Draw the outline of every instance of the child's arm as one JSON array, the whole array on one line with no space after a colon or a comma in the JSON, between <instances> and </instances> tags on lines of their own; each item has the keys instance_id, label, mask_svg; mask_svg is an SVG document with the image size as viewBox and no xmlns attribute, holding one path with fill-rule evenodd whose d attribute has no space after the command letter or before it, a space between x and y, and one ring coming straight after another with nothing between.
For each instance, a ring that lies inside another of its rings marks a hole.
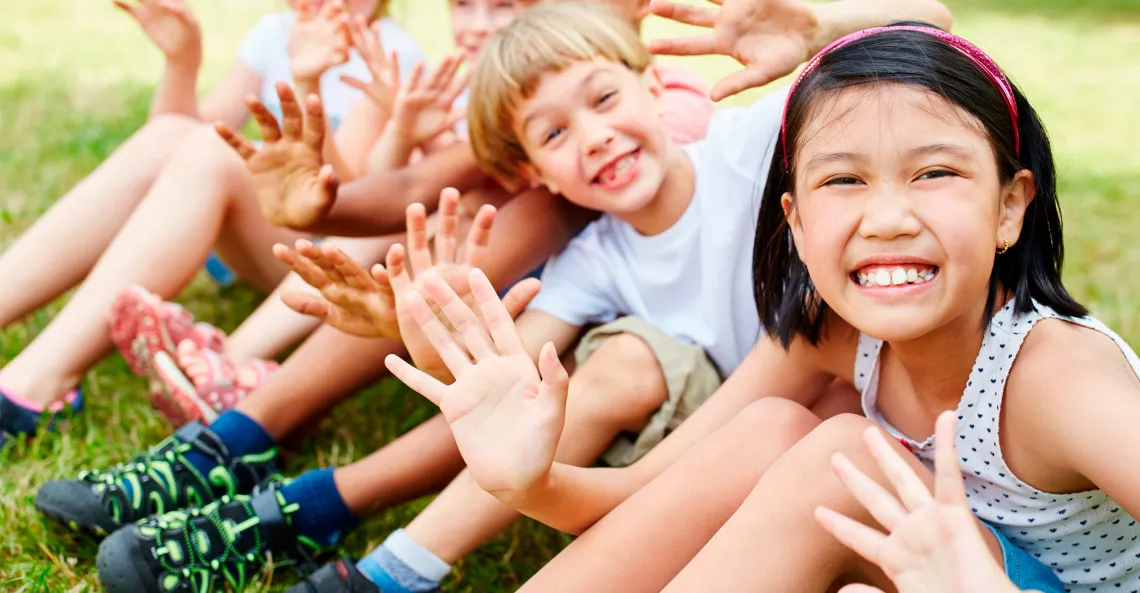
<instances>
[{"instance_id":1,"label":"child's arm","mask_svg":"<svg viewBox=\"0 0 1140 593\"><path fill-rule=\"evenodd\" d=\"M252 173L263 213L272 224L320 234L343 236L374 236L403 231L405 209L413 203L422 203L430 212L436 208L440 191L447 186L467 192L487 178L477 167L469 144L458 144L395 171L374 173L342 186L334 179L331 166L325 165L321 149L325 138L324 118L318 97L308 96L303 114L292 90L286 83L278 83L277 90L283 113L283 124L279 125L272 113L257 99L247 99L247 106L257 122L265 143L260 149L225 125L217 125L218 134L242 156Z\"/></svg>"},{"instance_id":2,"label":"child's arm","mask_svg":"<svg viewBox=\"0 0 1140 593\"><path fill-rule=\"evenodd\" d=\"M653 0L651 10L654 14L685 24L712 29L711 33L685 38L652 41L649 46L652 53L670 55L705 55L718 54L732 57L745 66L744 70L729 75L715 84L709 96L717 101L750 88L759 87L788 74L833 41L849 33L869 27L886 25L899 20L920 20L948 29L951 19L949 10L937 0L842 0L811 4L798 0L725 0L719 8L684 5L665 0Z\"/></svg>"},{"instance_id":3,"label":"child's arm","mask_svg":"<svg viewBox=\"0 0 1140 593\"><path fill-rule=\"evenodd\" d=\"M140 0L137 4L132 0L115 0L115 5L133 18L151 40L163 53L166 59L163 75L151 104L151 116L167 113L178 113L198 118L198 107L196 93L197 78L202 56L201 33L198 21L184 0ZM231 96L231 103L238 102Z\"/></svg>"},{"instance_id":4,"label":"child's arm","mask_svg":"<svg viewBox=\"0 0 1140 593\"><path fill-rule=\"evenodd\" d=\"M865 436L867 447L899 495L897 499L864 474L840 453L833 462L836 474L850 493L888 530L886 534L826 508L819 508L815 516L822 526L842 543L882 569L900 593L1013 593L1019 591L1002 571L978 531L978 523L968 506L961 472L958 465L955 443L956 418L954 412L944 412L936 422L935 485L933 496L915 472L886 441L882 431L876 428L869 429ZM883 593L880 589L860 584L843 589L852 593Z\"/></svg>"}]
</instances>

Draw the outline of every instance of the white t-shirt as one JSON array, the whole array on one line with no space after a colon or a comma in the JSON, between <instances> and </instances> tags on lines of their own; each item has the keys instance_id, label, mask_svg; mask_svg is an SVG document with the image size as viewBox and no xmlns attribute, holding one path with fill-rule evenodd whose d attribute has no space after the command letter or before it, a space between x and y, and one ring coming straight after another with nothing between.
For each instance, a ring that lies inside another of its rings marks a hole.
<instances>
[{"instance_id":1,"label":"white t-shirt","mask_svg":"<svg viewBox=\"0 0 1140 593\"><path fill-rule=\"evenodd\" d=\"M239 46L238 56L262 78L259 98L274 114L281 117L280 102L276 93L275 84L280 81L292 82L288 45L289 35L297 15L290 11L263 16ZM364 81L371 81L371 75L365 62L353 48L347 62L329 69L322 76L320 83L322 101L330 124L335 129L354 101L362 96L361 92L340 82L340 75L348 75ZM398 51L401 76L406 77L416 62L425 61L424 53L416 40L392 19L384 18L379 21L381 41L386 52Z\"/></svg>"},{"instance_id":2,"label":"white t-shirt","mask_svg":"<svg viewBox=\"0 0 1140 593\"><path fill-rule=\"evenodd\" d=\"M529 307L544 311L574 326L608 322L620 316L637 315L680 341L700 345L725 377L741 363L760 336L761 329L752 291L752 251L759 205L780 126L787 90L783 89L767 95L748 108L722 109L712 117L706 138L684 147L695 168L695 189L692 201L680 219L663 233L646 237L613 215L606 214L586 227L563 251L549 261L543 273L543 287Z\"/></svg>"}]
</instances>

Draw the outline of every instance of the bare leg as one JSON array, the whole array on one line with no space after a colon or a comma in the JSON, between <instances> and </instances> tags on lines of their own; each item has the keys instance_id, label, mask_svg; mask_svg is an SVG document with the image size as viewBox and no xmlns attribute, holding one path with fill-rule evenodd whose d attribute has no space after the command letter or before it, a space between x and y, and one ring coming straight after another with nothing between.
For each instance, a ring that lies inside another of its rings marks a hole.
<instances>
[{"instance_id":1,"label":"bare leg","mask_svg":"<svg viewBox=\"0 0 1140 593\"><path fill-rule=\"evenodd\" d=\"M521 591L549 593L609 591L657 593L688 563L736 510L770 466L820 421L805 408L786 399L766 398L748 405L720 429L694 446L664 472L599 521L525 584ZM701 591L717 591L712 586Z\"/></svg>"},{"instance_id":2,"label":"bare leg","mask_svg":"<svg viewBox=\"0 0 1140 593\"><path fill-rule=\"evenodd\" d=\"M617 434L623 431L638 432L666 398L667 390L664 377L653 353L643 341L629 334L619 334L606 339L592 356L579 367L571 378L566 424L556 457L560 462L582 465L589 464L601 455ZM406 534L448 563L454 562L474 549L519 517L518 512L508 508L478 486L465 470L418 516L408 525Z\"/></svg>"},{"instance_id":3,"label":"bare leg","mask_svg":"<svg viewBox=\"0 0 1140 593\"><path fill-rule=\"evenodd\" d=\"M49 326L0 373L0 384L30 401L47 403L62 397L111 346L106 321L107 312L116 295L126 286L137 283L166 298L182 289L199 270L216 238L222 236L236 271L252 281L275 286L285 274L285 266L276 261L271 252L272 243L297 238L296 232L274 228L260 214L250 176L242 160L208 127L200 127L187 138L76 293ZM236 257L240 249L245 258Z\"/></svg>"},{"instance_id":4,"label":"bare leg","mask_svg":"<svg viewBox=\"0 0 1140 593\"><path fill-rule=\"evenodd\" d=\"M830 461L834 452L843 452L864 472L887 487L887 481L863 444L862 433L874 423L860 416L842 415L827 421L797 444L767 472L736 513L664 591L672 593L684 591L752 592L759 587L769 592L822 593L828 591L838 582L855 581L870 582L887 591L893 591L892 586L877 568L867 563L824 531L813 518L814 509L822 504L869 525L876 525L867 511L851 496L834 475ZM907 453L905 457L930 486L934 479L917 458ZM992 550L1000 560L1000 549L992 534L982 529Z\"/></svg>"},{"instance_id":5,"label":"bare leg","mask_svg":"<svg viewBox=\"0 0 1140 593\"><path fill-rule=\"evenodd\" d=\"M19 288L6 291L0 302L0 328L5 326L49 302L82 281L144 196L183 138L200 124L194 120L181 116L159 116L148 122L87 177L58 201L28 230L0 256L0 285Z\"/></svg>"},{"instance_id":6,"label":"bare leg","mask_svg":"<svg viewBox=\"0 0 1140 593\"><path fill-rule=\"evenodd\" d=\"M344 334L330 327L321 327L290 356L277 372L234 408L258 422L276 439L282 440L306 422L324 412L357 390L387 373L382 361L389 354L404 355L403 343L390 340L358 338ZM333 368L337 369L335 373L326 372Z\"/></svg>"},{"instance_id":7,"label":"bare leg","mask_svg":"<svg viewBox=\"0 0 1140 593\"><path fill-rule=\"evenodd\" d=\"M280 298L281 291L313 291L310 287L294 273L290 273L274 291L226 340L226 354L237 363L259 358L272 358L310 334L321 325L319 320L299 314L286 307ZM334 244L356 261L369 265L383 260L389 248L403 238L401 234L375 238L332 238L327 241Z\"/></svg>"}]
</instances>

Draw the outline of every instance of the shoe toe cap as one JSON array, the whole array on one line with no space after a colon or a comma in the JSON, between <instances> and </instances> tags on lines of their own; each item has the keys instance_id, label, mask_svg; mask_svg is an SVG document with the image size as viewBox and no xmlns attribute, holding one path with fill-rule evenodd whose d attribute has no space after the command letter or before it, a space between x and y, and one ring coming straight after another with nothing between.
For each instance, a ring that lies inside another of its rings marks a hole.
<instances>
[{"instance_id":1,"label":"shoe toe cap","mask_svg":"<svg viewBox=\"0 0 1140 593\"><path fill-rule=\"evenodd\" d=\"M100 535L106 535L118 529L118 524L109 513L100 497L93 492L90 484L73 480L60 480L47 483L38 491L35 500L35 506L42 513L57 520L74 529L85 529Z\"/></svg>"}]
</instances>

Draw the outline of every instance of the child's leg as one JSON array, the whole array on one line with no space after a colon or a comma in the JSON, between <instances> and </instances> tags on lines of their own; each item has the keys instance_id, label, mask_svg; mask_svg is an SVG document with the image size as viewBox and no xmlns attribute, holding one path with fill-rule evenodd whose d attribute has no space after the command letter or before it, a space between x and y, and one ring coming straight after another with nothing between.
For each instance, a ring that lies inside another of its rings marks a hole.
<instances>
[{"instance_id":1,"label":"child's leg","mask_svg":"<svg viewBox=\"0 0 1140 593\"><path fill-rule=\"evenodd\" d=\"M285 274L285 266L276 261L271 252L271 244L297 238L297 232L272 227L261 215L250 176L243 161L208 127L200 127L185 140L144 199L62 311L44 331L0 373L0 386L31 402L46 403L59 398L76 385L87 369L101 358L111 346L107 326L108 309L118 293L128 285L139 284L165 297L180 291L195 276L210 249L224 229L231 263L239 273L256 283L273 287ZM238 246L248 256L235 258Z\"/></svg>"},{"instance_id":2,"label":"child's leg","mask_svg":"<svg viewBox=\"0 0 1140 593\"><path fill-rule=\"evenodd\" d=\"M865 473L886 486L888 482L865 447L862 434L874 422L858 416L842 415L827 421L798 443L767 472L734 515L665 590L669 592L714 590L719 592L754 591L761 585L765 591L805 593L829 591L835 583L850 580L870 582L888 591L894 590L879 569L863 560L824 531L813 518L814 510L822 504L869 525L877 525L869 514L844 488L832 470L831 459L835 452L842 452ZM929 486L934 478L915 456L907 454L905 458ZM1001 559L999 545L991 532L982 529L992 551Z\"/></svg>"},{"instance_id":3,"label":"child's leg","mask_svg":"<svg viewBox=\"0 0 1140 593\"><path fill-rule=\"evenodd\" d=\"M288 308L280 299L281 292L310 291L314 290L294 273L290 273L274 291L226 340L226 354L236 362L262 358L273 358L283 350L296 343L317 329L322 324L317 319L299 314ZM403 234L372 238L332 238L327 241L334 244L354 260L367 264L382 262L390 246L402 240Z\"/></svg>"},{"instance_id":4,"label":"child's leg","mask_svg":"<svg viewBox=\"0 0 1140 593\"><path fill-rule=\"evenodd\" d=\"M97 168L49 209L0 256L0 284L6 288L0 302L0 328L5 326L47 303L83 280L150 187L183 138L201 124L184 116L158 116L148 122Z\"/></svg>"},{"instance_id":5,"label":"child's leg","mask_svg":"<svg viewBox=\"0 0 1140 593\"><path fill-rule=\"evenodd\" d=\"M557 556L523 587L523 592L561 592L621 591L631 593L660 591L699 551L747 497L766 470L786 451L818 425L819 419L798 404L779 398L765 398L749 405L721 428L686 452L678 461L603 518Z\"/></svg>"}]
</instances>

